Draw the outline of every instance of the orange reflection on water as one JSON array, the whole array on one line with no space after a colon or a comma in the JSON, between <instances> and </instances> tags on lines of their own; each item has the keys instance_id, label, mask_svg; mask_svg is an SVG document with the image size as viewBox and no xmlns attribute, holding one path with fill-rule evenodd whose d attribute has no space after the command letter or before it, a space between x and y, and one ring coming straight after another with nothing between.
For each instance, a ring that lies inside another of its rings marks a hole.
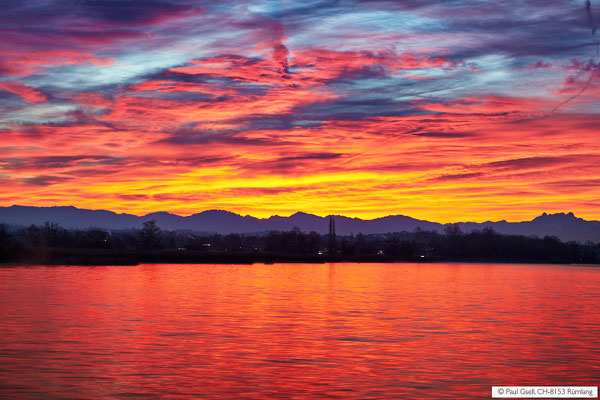
<instances>
[{"instance_id":1,"label":"orange reflection on water","mask_svg":"<svg viewBox=\"0 0 600 400\"><path fill-rule=\"evenodd\" d=\"M280 264L270 265L144 265L133 267L44 267L0 269L0 398L64 397L121 399L126 397L187 399L238 398L250 399L371 398L453 399L490 398L491 385L598 385L600 338L598 286L600 269L592 268L535 265L419 264Z\"/></svg>"}]
</instances>

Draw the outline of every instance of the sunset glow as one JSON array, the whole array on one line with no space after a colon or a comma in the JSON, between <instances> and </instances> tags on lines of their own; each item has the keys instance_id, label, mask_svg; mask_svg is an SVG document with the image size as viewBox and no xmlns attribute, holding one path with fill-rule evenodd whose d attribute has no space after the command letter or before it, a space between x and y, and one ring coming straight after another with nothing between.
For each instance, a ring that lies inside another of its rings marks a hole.
<instances>
[{"instance_id":1,"label":"sunset glow","mask_svg":"<svg viewBox=\"0 0 600 400\"><path fill-rule=\"evenodd\" d=\"M53 0L27 2L8 0L0 16L0 205L65 205L138 214L164 210L186 216L212 208L256 216L287 215L300 211L321 215L338 214L368 219L397 213L438 222L530 219L544 212L574 212L579 218L600 219L600 33L595 33L600 5L593 2L587 14L584 1L549 2L395 1L212 2L168 0L144 2L93 0L70 4Z\"/></svg>"}]
</instances>

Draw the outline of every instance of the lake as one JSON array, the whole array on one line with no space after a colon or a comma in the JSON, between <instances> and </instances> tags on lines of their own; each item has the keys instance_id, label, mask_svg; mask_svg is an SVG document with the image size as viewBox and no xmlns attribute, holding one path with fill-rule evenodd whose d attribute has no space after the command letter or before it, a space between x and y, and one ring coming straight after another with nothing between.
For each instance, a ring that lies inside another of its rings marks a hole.
<instances>
[{"instance_id":1,"label":"lake","mask_svg":"<svg viewBox=\"0 0 600 400\"><path fill-rule=\"evenodd\" d=\"M234 399L491 399L491 385L599 385L600 370L600 268L551 265L457 264L339 264L210 265L160 264L130 266L66 267L0 267L0 399Z\"/></svg>"}]
</instances>

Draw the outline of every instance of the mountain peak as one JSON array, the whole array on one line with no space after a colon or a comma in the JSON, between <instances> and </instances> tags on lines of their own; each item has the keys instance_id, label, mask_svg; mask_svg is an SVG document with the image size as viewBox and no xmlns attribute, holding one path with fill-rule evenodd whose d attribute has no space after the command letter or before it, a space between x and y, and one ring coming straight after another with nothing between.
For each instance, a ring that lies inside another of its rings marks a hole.
<instances>
[{"instance_id":1,"label":"mountain peak","mask_svg":"<svg viewBox=\"0 0 600 400\"><path fill-rule=\"evenodd\" d=\"M153 212L145 215L144 217L156 216L171 215L175 215L168 212L162 211L158 211L160 212Z\"/></svg>"},{"instance_id":2,"label":"mountain peak","mask_svg":"<svg viewBox=\"0 0 600 400\"><path fill-rule=\"evenodd\" d=\"M559 213L549 214L545 212L544 213L534 219L534 220L543 219L559 219L557 218L566 219L577 219L573 212L563 213Z\"/></svg>"},{"instance_id":3,"label":"mountain peak","mask_svg":"<svg viewBox=\"0 0 600 400\"><path fill-rule=\"evenodd\" d=\"M206 210L199 213L193 215L215 216L222 215L239 215L235 213L230 211L216 209L212 209L210 210Z\"/></svg>"},{"instance_id":4,"label":"mountain peak","mask_svg":"<svg viewBox=\"0 0 600 400\"><path fill-rule=\"evenodd\" d=\"M313 214L306 213L301 211L298 211L291 215L292 216L313 216Z\"/></svg>"}]
</instances>

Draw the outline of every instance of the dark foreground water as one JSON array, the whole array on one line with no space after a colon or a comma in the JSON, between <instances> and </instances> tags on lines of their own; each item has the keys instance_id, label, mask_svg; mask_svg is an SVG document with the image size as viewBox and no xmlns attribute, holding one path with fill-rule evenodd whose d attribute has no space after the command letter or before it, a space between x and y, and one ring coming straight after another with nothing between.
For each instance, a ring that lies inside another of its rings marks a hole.
<instances>
[{"instance_id":1,"label":"dark foreground water","mask_svg":"<svg viewBox=\"0 0 600 400\"><path fill-rule=\"evenodd\" d=\"M0 268L0 399L337 399L472 399L491 398L491 385L600 385L600 268L530 265L438 264L280 264L272 265L160 265L81 267L28 267Z\"/></svg>"}]
</instances>

